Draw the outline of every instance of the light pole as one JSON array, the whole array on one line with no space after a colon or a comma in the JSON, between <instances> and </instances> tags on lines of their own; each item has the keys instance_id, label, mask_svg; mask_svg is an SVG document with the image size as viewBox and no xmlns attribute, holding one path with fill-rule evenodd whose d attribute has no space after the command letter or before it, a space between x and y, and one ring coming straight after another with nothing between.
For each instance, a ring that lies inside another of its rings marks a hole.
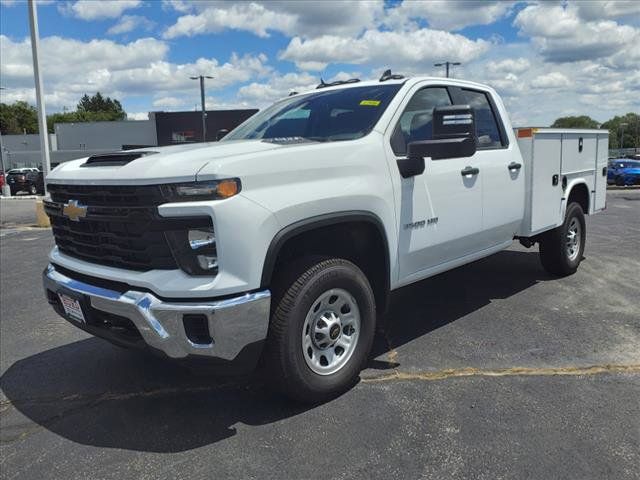
<instances>
[{"instance_id":1,"label":"light pole","mask_svg":"<svg viewBox=\"0 0 640 480\"><path fill-rule=\"evenodd\" d=\"M46 178L50 171L50 164L49 141L45 109L42 77L40 69L38 21L37 16L37 8L35 0L29 0L28 4L30 25L32 54L33 60L35 86L38 111L38 121L42 160L43 177ZM45 182L44 191L45 195L47 194Z\"/></svg>"},{"instance_id":2,"label":"light pole","mask_svg":"<svg viewBox=\"0 0 640 480\"><path fill-rule=\"evenodd\" d=\"M619 127L621 128L620 143L620 147L618 148L623 149L624 147L624 127L625 127L629 124L625 122L623 122L619 124Z\"/></svg>"},{"instance_id":3,"label":"light pole","mask_svg":"<svg viewBox=\"0 0 640 480\"><path fill-rule=\"evenodd\" d=\"M445 61L447 62L437 63L433 65L437 67L445 66L446 77L449 78L450 68L452 66L458 66L462 64L459 62L453 62Z\"/></svg>"},{"instance_id":4,"label":"light pole","mask_svg":"<svg viewBox=\"0 0 640 480\"><path fill-rule=\"evenodd\" d=\"M215 77L209 76L205 76L202 75L198 76L190 77L190 79L195 80L199 80L200 82L201 103L202 109L202 141L206 143L206 113L205 100L204 83L204 79L212 79Z\"/></svg>"}]
</instances>

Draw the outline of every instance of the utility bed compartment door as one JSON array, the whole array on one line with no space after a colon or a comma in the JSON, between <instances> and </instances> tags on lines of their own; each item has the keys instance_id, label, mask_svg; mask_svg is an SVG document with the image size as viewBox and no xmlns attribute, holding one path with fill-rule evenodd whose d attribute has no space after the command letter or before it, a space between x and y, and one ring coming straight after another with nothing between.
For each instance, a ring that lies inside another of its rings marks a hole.
<instances>
[{"instance_id":1,"label":"utility bed compartment door","mask_svg":"<svg viewBox=\"0 0 640 480\"><path fill-rule=\"evenodd\" d=\"M560 175L562 156L562 139L560 133L537 134L534 139L531 165L531 196L530 209L531 213L530 232L533 234L539 231L554 227L560 222L562 191Z\"/></svg>"},{"instance_id":2,"label":"utility bed compartment door","mask_svg":"<svg viewBox=\"0 0 640 480\"><path fill-rule=\"evenodd\" d=\"M562 175L570 175L578 173L591 173L595 168L595 163L597 144L597 138L595 134L589 134L568 132L562 134Z\"/></svg>"},{"instance_id":3,"label":"utility bed compartment door","mask_svg":"<svg viewBox=\"0 0 640 480\"><path fill-rule=\"evenodd\" d=\"M608 135L598 135L597 154L595 189L594 211L598 211L604 209L606 205L607 174L608 154Z\"/></svg>"}]
</instances>

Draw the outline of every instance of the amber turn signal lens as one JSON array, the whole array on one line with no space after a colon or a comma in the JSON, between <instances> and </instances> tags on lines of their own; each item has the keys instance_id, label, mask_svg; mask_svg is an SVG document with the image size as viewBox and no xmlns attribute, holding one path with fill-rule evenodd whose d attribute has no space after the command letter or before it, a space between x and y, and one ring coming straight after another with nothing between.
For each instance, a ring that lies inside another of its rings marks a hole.
<instances>
[{"instance_id":1,"label":"amber turn signal lens","mask_svg":"<svg viewBox=\"0 0 640 480\"><path fill-rule=\"evenodd\" d=\"M228 198L233 196L238 193L238 184L233 180L224 180L217 184L217 193L220 198Z\"/></svg>"}]
</instances>

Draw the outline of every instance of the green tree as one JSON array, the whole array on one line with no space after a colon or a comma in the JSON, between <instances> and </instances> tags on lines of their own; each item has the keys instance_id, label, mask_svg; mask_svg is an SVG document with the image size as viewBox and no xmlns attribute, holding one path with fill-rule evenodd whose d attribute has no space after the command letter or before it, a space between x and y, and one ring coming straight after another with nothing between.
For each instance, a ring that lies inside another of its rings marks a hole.
<instances>
[{"instance_id":1,"label":"green tree","mask_svg":"<svg viewBox=\"0 0 640 480\"><path fill-rule=\"evenodd\" d=\"M18 101L12 104L0 103L0 132L5 135L12 134L33 133L38 133L38 129L37 110L26 102L22 101Z\"/></svg>"},{"instance_id":2,"label":"green tree","mask_svg":"<svg viewBox=\"0 0 640 480\"><path fill-rule=\"evenodd\" d=\"M583 115L581 116L573 116L561 117L555 120L551 126L553 128L583 128L592 129L599 128L600 123L588 116Z\"/></svg>"},{"instance_id":3,"label":"green tree","mask_svg":"<svg viewBox=\"0 0 640 480\"><path fill-rule=\"evenodd\" d=\"M622 148L627 148L640 147L640 115L636 113L628 113L622 116L616 116L602 124L601 128L609 129L609 147L613 149ZM621 146L621 134L624 137Z\"/></svg>"},{"instance_id":4,"label":"green tree","mask_svg":"<svg viewBox=\"0 0 640 480\"><path fill-rule=\"evenodd\" d=\"M103 97L101 93L98 92L90 98L87 94L83 96L77 106L77 111L89 114L93 113L103 115L107 117L107 120L123 120L126 118L126 114L119 101L108 97Z\"/></svg>"}]
</instances>

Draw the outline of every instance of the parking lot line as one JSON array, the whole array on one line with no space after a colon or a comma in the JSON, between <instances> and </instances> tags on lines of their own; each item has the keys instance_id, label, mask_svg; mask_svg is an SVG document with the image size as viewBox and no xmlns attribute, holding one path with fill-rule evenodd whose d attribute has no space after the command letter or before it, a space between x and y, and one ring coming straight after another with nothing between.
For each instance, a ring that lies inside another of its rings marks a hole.
<instances>
[{"instance_id":1,"label":"parking lot line","mask_svg":"<svg viewBox=\"0 0 640 480\"><path fill-rule=\"evenodd\" d=\"M469 368L447 369L435 371L405 372L396 369L393 373L385 375L362 378L363 382L368 383L392 381L411 381L418 380L427 381L442 380L457 377L494 377L517 376L583 376L607 373L623 373L640 374L640 364L614 365L573 366L539 368L523 367L518 367L498 369L489 369Z\"/></svg>"}]
</instances>

